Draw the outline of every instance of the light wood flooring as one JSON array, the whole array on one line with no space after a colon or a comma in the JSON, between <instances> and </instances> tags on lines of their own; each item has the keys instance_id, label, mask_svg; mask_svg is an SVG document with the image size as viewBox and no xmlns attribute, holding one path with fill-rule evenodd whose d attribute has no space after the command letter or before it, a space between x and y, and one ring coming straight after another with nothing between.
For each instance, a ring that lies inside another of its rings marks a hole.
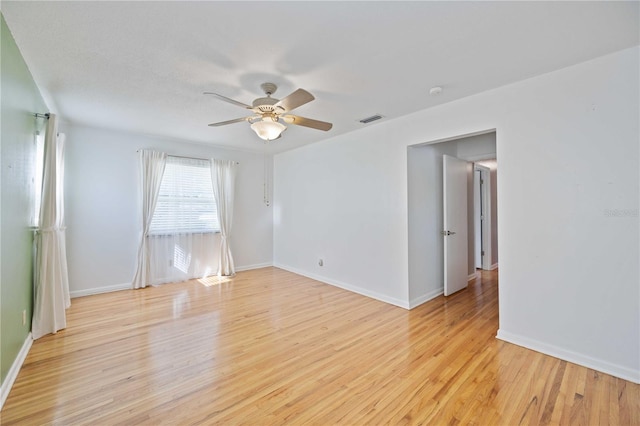
<instances>
[{"instance_id":1,"label":"light wood flooring","mask_svg":"<svg viewBox=\"0 0 640 426\"><path fill-rule=\"evenodd\" d=\"M35 341L1 413L1 425L225 424L306 424L329 425L410 424L449 425L458 424L497 425L537 424L640 425L640 386L495 339L498 326L497 273L484 272L463 291L447 298L442 296L408 311L272 267L239 273L233 280L210 279L73 299L68 315L68 329Z\"/></svg>"}]
</instances>

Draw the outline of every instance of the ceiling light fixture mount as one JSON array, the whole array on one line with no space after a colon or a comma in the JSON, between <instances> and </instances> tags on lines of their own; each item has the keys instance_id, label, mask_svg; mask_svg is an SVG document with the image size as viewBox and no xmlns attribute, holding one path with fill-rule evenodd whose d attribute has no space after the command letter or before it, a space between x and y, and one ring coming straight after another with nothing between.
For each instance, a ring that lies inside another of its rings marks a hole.
<instances>
[{"instance_id":1,"label":"ceiling light fixture mount","mask_svg":"<svg viewBox=\"0 0 640 426\"><path fill-rule=\"evenodd\" d=\"M251 123L250 127L262 140L269 141L278 139L287 128L283 123L297 125L327 131L332 128L332 123L325 122L294 115L286 114L290 111L315 99L310 93L303 89L298 89L286 97L280 100L270 96L278 89L275 84L266 82L260 85L267 97L256 98L251 106L212 92L203 92L207 95L212 95L223 101L254 111L254 115L226 121L208 124L214 127L245 121Z\"/></svg>"},{"instance_id":2,"label":"ceiling light fixture mount","mask_svg":"<svg viewBox=\"0 0 640 426\"><path fill-rule=\"evenodd\" d=\"M429 94L432 96L436 96L442 93L443 89L443 88L439 86L435 86L430 89Z\"/></svg>"}]
</instances>

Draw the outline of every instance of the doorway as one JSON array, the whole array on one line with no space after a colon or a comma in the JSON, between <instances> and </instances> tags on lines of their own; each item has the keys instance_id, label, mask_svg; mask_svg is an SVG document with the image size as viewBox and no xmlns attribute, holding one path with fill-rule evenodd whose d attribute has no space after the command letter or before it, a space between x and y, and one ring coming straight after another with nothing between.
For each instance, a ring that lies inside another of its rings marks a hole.
<instances>
[{"instance_id":1,"label":"doorway","mask_svg":"<svg viewBox=\"0 0 640 426\"><path fill-rule=\"evenodd\" d=\"M408 176L409 278L409 291L410 307L413 307L444 293L444 239L442 233L444 229L443 206L443 155L453 156L466 161L468 173L467 183L467 216L468 252L466 273L467 281L476 278L475 248L474 195L474 173L476 163L488 169L486 182L492 189L496 188L495 172L484 161L496 158L496 133L494 129L486 132L407 147ZM488 261L497 256L497 237L494 244L488 242L497 229L489 231L485 225L486 244L485 255ZM494 198L485 203L487 222L497 209L495 198L497 191L493 190ZM489 256L489 250L496 251ZM487 210L493 206L491 214ZM485 265L490 269L492 264Z\"/></svg>"},{"instance_id":2,"label":"doorway","mask_svg":"<svg viewBox=\"0 0 640 426\"><path fill-rule=\"evenodd\" d=\"M473 208L474 224L474 262L476 270L490 270L492 254L491 233L492 222L491 219L491 169L476 162L474 165L473 196L474 210Z\"/></svg>"},{"instance_id":3,"label":"doorway","mask_svg":"<svg viewBox=\"0 0 640 426\"><path fill-rule=\"evenodd\" d=\"M474 248L476 269L487 270L493 270L498 268L497 213L497 159L474 161Z\"/></svg>"}]
</instances>

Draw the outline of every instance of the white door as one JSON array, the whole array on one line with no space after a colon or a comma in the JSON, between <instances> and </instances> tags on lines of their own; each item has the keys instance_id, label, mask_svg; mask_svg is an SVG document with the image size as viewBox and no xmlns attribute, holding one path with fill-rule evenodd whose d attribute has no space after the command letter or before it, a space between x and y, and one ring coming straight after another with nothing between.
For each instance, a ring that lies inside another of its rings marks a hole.
<instances>
[{"instance_id":1,"label":"white door","mask_svg":"<svg viewBox=\"0 0 640 426\"><path fill-rule=\"evenodd\" d=\"M443 184L444 228L442 232L444 240L444 295L448 296L467 287L468 268L467 195L467 162L447 155L443 155Z\"/></svg>"}]
</instances>

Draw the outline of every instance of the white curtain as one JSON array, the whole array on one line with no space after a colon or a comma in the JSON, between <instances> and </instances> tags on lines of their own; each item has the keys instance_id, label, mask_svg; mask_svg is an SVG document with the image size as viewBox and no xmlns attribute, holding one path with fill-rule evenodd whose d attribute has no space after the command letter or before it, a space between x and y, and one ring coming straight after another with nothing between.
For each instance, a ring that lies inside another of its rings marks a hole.
<instances>
[{"instance_id":1,"label":"white curtain","mask_svg":"<svg viewBox=\"0 0 640 426\"><path fill-rule=\"evenodd\" d=\"M57 118L54 114L50 114L46 128L43 166L42 198L39 215L39 226L36 237L35 300L32 327L32 337L37 339L50 333L54 333L66 327L66 316L65 311L70 305L66 251L63 201L64 171L64 134L57 134Z\"/></svg>"},{"instance_id":2,"label":"white curtain","mask_svg":"<svg viewBox=\"0 0 640 426\"><path fill-rule=\"evenodd\" d=\"M142 234L139 246L137 261L137 269L133 281L133 288L143 288L150 284L150 253L148 245L148 240L149 230L155 208L166 163L166 153L145 150L140 150L140 162L142 197Z\"/></svg>"},{"instance_id":3,"label":"white curtain","mask_svg":"<svg viewBox=\"0 0 640 426\"><path fill-rule=\"evenodd\" d=\"M219 262L217 276L231 276L235 275L235 267L229 243L229 239L232 225L234 194L235 179L237 164L235 161L211 159L211 173L214 198L217 206L217 212L220 229L220 245Z\"/></svg>"},{"instance_id":4,"label":"white curtain","mask_svg":"<svg viewBox=\"0 0 640 426\"><path fill-rule=\"evenodd\" d=\"M217 247L219 243L220 237L218 233L179 233L167 235L150 235L147 242L150 255L150 266L148 284L155 285L185 281L195 278L202 278L216 274L218 267Z\"/></svg>"}]
</instances>

